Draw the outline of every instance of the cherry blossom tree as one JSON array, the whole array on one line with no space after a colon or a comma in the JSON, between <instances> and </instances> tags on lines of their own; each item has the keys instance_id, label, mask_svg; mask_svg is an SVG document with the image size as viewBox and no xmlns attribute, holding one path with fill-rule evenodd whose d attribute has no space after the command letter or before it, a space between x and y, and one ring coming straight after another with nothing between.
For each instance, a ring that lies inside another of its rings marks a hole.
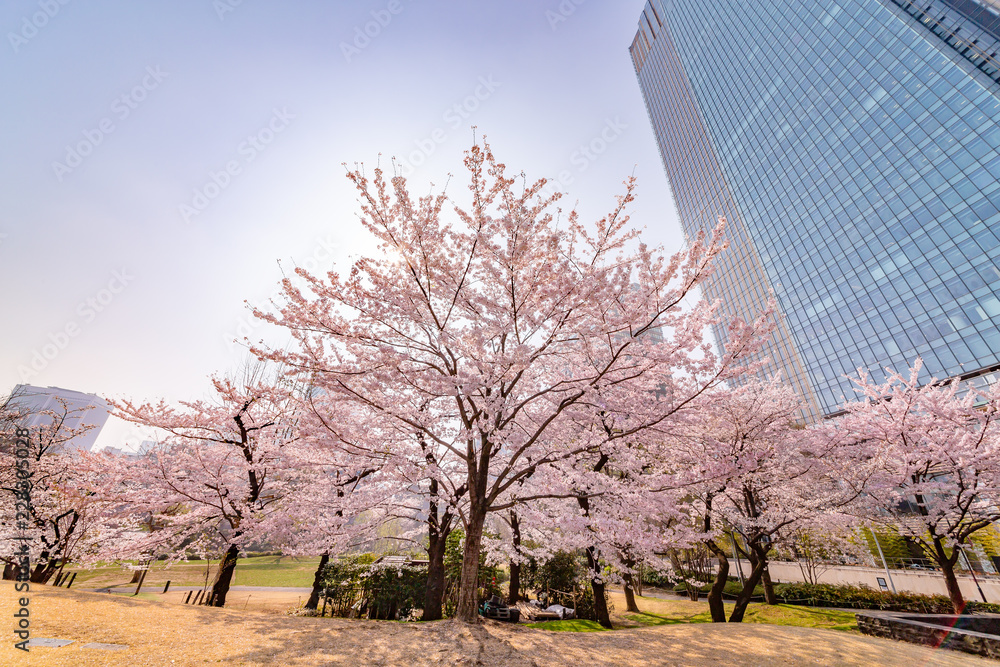
<instances>
[{"instance_id":1,"label":"cherry blossom tree","mask_svg":"<svg viewBox=\"0 0 1000 667\"><path fill-rule=\"evenodd\" d=\"M22 532L28 539L30 559L35 564L30 574L30 582L45 583L72 561L97 556L104 544L114 540L114 531L124 525L106 515L107 508L91 491L100 481L109 482L105 473L88 471L82 463L83 453L72 446L72 441L92 429L92 425L71 426L87 408L72 408L62 398L54 397L54 406L45 410L34 412L20 394L12 394L0 408L0 534L4 550L0 556L5 561L4 578L15 578L17 566L13 552L15 535ZM18 429L24 434L27 443L30 492L30 502L20 507L15 501L18 491L14 446Z\"/></svg>"},{"instance_id":2,"label":"cherry blossom tree","mask_svg":"<svg viewBox=\"0 0 1000 667\"><path fill-rule=\"evenodd\" d=\"M523 507L518 511L537 533L542 533L550 551L583 551L587 560L590 584L594 595L596 619L602 626L611 628L610 614L604 600L609 579L623 584L629 610L637 610L634 598L638 568L641 563L663 571L672 565L657 555L673 548L694 544L690 529L684 524L683 503L684 490L677 488L673 477L657 473L655 466L663 467L662 455L666 448L646 446L640 432L629 438L604 442L594 454L548 467L532 476L511 498L550 498L531 501L531 507ZM606 436L616 435L606 412L599 423ZM642 412L637 398L635 412Z\"/></svg>"},{"instance_id":3,"label":"cherry blossom tree","mask_svg":"<svg viewBox=\"0 0 1000 667\"><path fill-rule=\"evenodd\" d=\"M612 580L620 582L624 591L627 609L634 612L639 611L635 598L639 566L643 565L662 571L673 570L673 563L658 556L672 549L695 544L692 533L683 522L681 494L677 492L651 489L647 479L636 484L620 477L621 472L612 470L609 474L611 481L603 492L586 499L581 508L588 524L588 531L577 535L586 542L585 550L591 571L591 586L597 599L598 593L603 599L608 565ZM602 604L596 604L599 622L606 627L611 627L608 613L602 599Z\"/></svg>"},{"instance_id":4,"label":"cherry blossom tree","mask_svg":"<svg viewBox=\"0 0 1000 667\"><path fill-rule=\"evenodd\" d=\"M219 545L222 556L209 599L212 605L223 607L242 546L273 535L280 526L287 526L284 503L299 487L300 478L294 449L299 435L295 426L297 402L292 390L273 378L264 364L250 364L235 378L213 377L214 398L182 402L176 407L163 402L137 404L127 400L111 401L117 416L134 423L157 429L166 434L159 446L140 460L127 462L133 473L129 482L109 491L109 502L120 502L125 512L149 517L150 532L135 548L148 555L167 553L180 558L182 547Z\"/></svg>"},{"instance_id":5,"label":"cherry blossom tree","mask_svg":"<svg viewBox=\"0 0 1000 667\"><path fill-rule=\"evenodd\" d=\"M326 568L332 555L362 548L378 539L378 529L396 516L390 512L392 494L387 492L378 479L371 478L375 471L369 468L347 473L345 468L332 469L326 465L316 467L320 474L311 474L309 481L301 484L282 519L290 525L284 532L285 539L277 543L285 554L313 556L320 553L320 560L314 575L311 593L304 606L308 609L316 610L325 582Z\"/></svg>"},{"instance_id":6,"label":"cherry blossom tree","mask_svg":"<svg viewBox=\"0 0 1000 667\"><path fill-rule=\"evenodd\" d=\"M311 276L305 269L283 282L284 298L275 314L255 311L256 316L290 331L296 345L288 350L255 350L261 356L281 362L323 393L354 404L365 422L353 430L361 438L367 426L398 430L397 438L369 438L365 450L386 450L400 470L433 452L434 477L449 499L463 498L454 508L466 533L457 617L466 622L477 621L476 588L485 521L491 512L504 512L551 493L543 490L521 495L521 483L545 468L590 455L666 419L707 389L738 373L743 359L756 350L763 321L739 327L721 357L702 338L707 326L716 322L716 303L698 302L686 307L692 289L708 274L712 259L725 249L720 227L711 238L697 237L686 250L666 259L639 242L624 213L636 187L631 179L615 210L588 231L573 212L563 218L553 207L556 197L541 197L544 182L509 177L486 143L467 152L470 203L461 206L443 193L412 199L402 176L387 180L379 168L371 181L360 167L348 173L360 192L363 225L380 243L379 256L358 259L347 275ZM580 424L597 424L602 413L616 416L614 429L580 428ZM666 334L662 338L645 335L656 329Z\"/></svg>"},{"instance_id":7,"label":"cherry blossom tree","mask_svg":"<svg viewBox=\"0 0 1000 667\"><path fill-rule=\"evenodd\" d=\"M722 594L729 568L727 553L723 546L724 534L730 531L742 539L731 541L735 549L752 565L728 621L740 623L756 586L764 579L770 552L798 526L848 502L856 494L835 484L828 473L839 450L830 443L795 424L801 401L790 388L774 381L750 381L734 389L704 396L700 416L689 424L689 430L671 442L673 464L678 472L678 486L688 485L691 521L700 528L703 542L719 562L715 581L708 597L713 621L725 622Z\"/></svg>"},{"instance_id":8,"label":"cherry blossom tree","mask_svg":"<svg viewBox=\"0 0 1000 667\"><path fill-rule=\"evenodd\" d=\"M857 519L844 508L839 508L840 512L836 510L818 516L815 520L798 525L784 547L785 553L797 562L804 581L811 584L819 584L823 574L838 563L851 562L864 562L864 554L867 550L867 545L859 535L859 525Z\"/></svg>"},{"instance_id":9,"label":"cherry blossom tree","mask_svg":"<svg viewBox=\"0 0 1000 667\"><path fill-rule=\"evenodd\" d=\"M327 437L320 438L310 435L308 409L299 414L300 446L296 448L297 489L293 495L287 497L278 519L286 526L280 533L283 539L275 542L286 554L314 556L319 553L320 559L314 575L312 591L305 605L306 609L316 609L325 583L326 568L332 555L367 547L379 539L379 529L404 514L408 508L401 506L399 485L373 465L373 460L348 455L322 431L317 431Z\"/></svg>"},{"instance_id":10,"label":"cherry blossom tree","mask_svg":"<svg viewBox=\"0 0 1000 667\"><path fill-rule=\"evenodd\" d=\"M891 523L916 542L941 569L956 613L961 613L966 605L954 571L963 545L975 533L1000 520L1000 384L981 392L956 380L942 385L933 379L922 386L917 380L922 363L918 359L906 377L888 369L885 382L877 383L862 371L855 382L862 399L844 406L848 414L831 426L852 443L853 469L868 471L869 478L865 484L866 518L878 523Z\"/></svg>"},{"instance_id":11,"label":"cherry blossom tree","mask_svg":"<svg viewBox=\"0 0 1000 667\"><path fill-rule=\"evenodd\" d=\"M306 495L309 499L303 506L312 507L310 520L298 540L301 544L317 544L310 534L320 535L320 541L326 539L315 584L320 585L322 569L330 555L350 544L372 543L380 527L391 522L403 528L394 538L405 544L426 548L428 556L428 584L422 620L442 619L445 588L445 549L448 536L456 526L467 487L454 481L459 471L454 461L442 456L437 445L429 441L423 433L397 422L384 420L367 406L324 391L311 391L299 425L314 465L334 476ZM318 601L318 590L314 585L314 596Z\"/></svg>"}]
</instances>

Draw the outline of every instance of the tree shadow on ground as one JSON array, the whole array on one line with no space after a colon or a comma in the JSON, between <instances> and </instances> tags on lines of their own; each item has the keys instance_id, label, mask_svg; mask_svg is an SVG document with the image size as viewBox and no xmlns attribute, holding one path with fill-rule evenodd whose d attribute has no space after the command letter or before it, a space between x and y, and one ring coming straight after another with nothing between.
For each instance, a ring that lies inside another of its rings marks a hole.
<instances>
[{"instance_id":1,"label":"tree shadow on ground","mask_svg":"<svg viewBox=\"0 0 1000 667\"><path fill-rule=\"evenodd\" d=\"M649 613L642 617L664 622L656 626L607 632L550 632L492 622L470 627L448 621L417 623L296 617L160 603L46 587L32 591L32 636L71 639L76 643L38 655L48 665L94 664L96 658L106 665L201 665L207 662L265 666L330 665L506 665L511 667L563 664L622 666L655 664L726 665L813 663L867 666L876 656L879 664L911 667L915 664L962 665L977 660L970 656L878 639L810 628L752 624L687 623ZM128 645L128 650L98 656L82 646L86 641ZM19 664L20 657L9 644L0 645L0 664ZM0 605L14 606L14 587L3 587Z\"/></svg>"}]
</instances>

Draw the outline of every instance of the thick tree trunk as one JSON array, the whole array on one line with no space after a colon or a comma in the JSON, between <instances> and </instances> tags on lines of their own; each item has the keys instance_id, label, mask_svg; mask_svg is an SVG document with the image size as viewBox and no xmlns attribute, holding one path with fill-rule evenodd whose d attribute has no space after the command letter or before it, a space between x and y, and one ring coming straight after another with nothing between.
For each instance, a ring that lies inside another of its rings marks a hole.
<instances>
[{"instance_id":1,"label":"thick tree trunk","mask_svg":"<svg viewBox=\"0 0 1000 667\"><path fill-rule=\"evenodd\" d=\"M329 562L329 553L323 553L314 575L314 579L310 596L305 604L305 608L311 610L316 610L318 606L320 595L324 587L324 570Z\"/></svg>"},{"instance_id":2,"label":"thick tree trunk","mask_svg":"<svg viewBox=\"0 0 1000 667\"><path fill-rule=\"evenodd\" d=\"M957 545L952 551L952 557L948 557L945 550L945 545L941 537L935 535L932 540L933 552L933 559L942 570L947 590L953 606L954 614L960 614L964 611L966 604L954 571L954 567L957 562L959 551ZM922 495L916 494L915 498L919 513L923 516L928 516L928 511ZM912 481L919 482L915 476Z\"/></svg>"},{"instance_id":3,"label":"thick tree trunk","mask_svg":"<svg viewBox=\"0 0 1000 667\"><path fill-rule=\"evenodd\" d=\"M508 605L515 605L520 599L520 584L521 564L512 559L509 564L510 574L508 601ZM519 528L519 522L516 512L510 511L510 524L512 531L512 543L516 554L520 555L521 536Z\"/></svg>"},{"instance_id":4,"label":"thick tree trunk","mask_svg":"<svg viewBox=\"0 0 1000 667\"><path fill-rule=\"evenodd\" d=\"M611 630L612 626L605 596L605 588L601 572L600 561L597 547L592 545L586 549L587 560L591 575L591 585L594 596L595 613L597 622L604 627ZM585 516L589 516L589 498L585 496L577 497L579 507L583 510ZM607 463L609 457L603 453L593 468L594 472L600 472Z\"/></svg>"},{"instance_id":5,"label":"thick tree trunk","mask_svg":"<svg viewBox=\"0 0 1000 667\"><path fill-rule=\"evenodd\" d=\"M725 552L713 544L709 544L709 548L716 556L718 567L713 585L710 590L708 596L708 601L711 615L713 623L722 623L726 622L726 618L723 599L723 594L725 586L728 580L729 566L728 558Z\"/></svg>"},{"instance_id":6,"label":"thick tree trunk","mask_svg":"<svg viewBox=\"0 0 1000 667\"><path fill-rule=\"evenodd\" d=\"M54 568L50 568L46 565L39 564L32 572L29 578L30 583L46 584L54 571Z\"/></svg>"},{"instance_id":7,"label":"thick tree trunk","mask_svg":"<svg viewBox=\"0 0 1000 667\"><path fill-rule=\"evenodd\" d=\"M520 584L521 564L511 561L510 564L510 577L508 595L508 605L516 605L520 600Z\"/></svg>"},{"instance_id":8,"label":"thick tree trunk","mask_svg":"<svg viewBox=\"0 0 1000 667\"><path fill-rule=\"evenodd\" d=\"M479 564L483 529L485 521L485 508L479 503L473 503L469 510L469 519L466 528L458 605L456 612L456 621L473 624L479 622L478 603L478 586Z\"/></svg>"},{"instance_id":9,"label":"thick tree trunk","mask_svg":"<svg viewBox=\"0 0 1000 667\"><path fill-rule=\"evenodd\" d=\"M211 606L220 607L224 607L227 596L238 559L239 555L239 548L235 545L231 545L227 550L223 558L220 562L216 577L213 583L210 596Z\"/></svg>"},{"instance_id":10,"label":"thick tree trunk","mask_svg":"<svg viewBox=\"0 0 1000 667\"><path fill-rule=\"evenodd\" d=\"M439 620L443 618L443 603L446 585L446 577L444 559L448 538L451 532L454 518L451 508L446 505L443 514L439 514L439 481L431 477L429 485L430 496L427 519L428 537L428 573L424 604L421 621ZM432 466L436 465L436 458L432 450L428 449L423 434L417 434L428 465ZM456 499L464 494L465 484L456 491Z\"/></svg>"},{"instance_id":11,"label":"thick tree trunk","mask_svg":"<svg viewBox=\"0 0 1000 667\"><path fill-rule=\"evenodd\" d=\"M595 546L591 546L586 549L586 553L591 576L591 585L594 597L595 614L597 622L603 627L610 629L613 627L611 622L605 594L605 585L601 573L600 559Z\"/></svg>"},{"instance_id":12,"label":"thick tree trunk","mask_svg":"<svg viewBox=\"0 0 1000 667\"><path fill-rule=\"evenodd\" d=\"M440 620L443 616L443 601L445 586L445 575L444 558L448 533L441 534L436 530L432 530L429 535L428 556L428 575L423 612L421 620L426 621Z\"/></svg>"},{"instance_id":13,"label":"thick tree trunk","mask_svg":"<svg viewBox=\"0 0 1000 667\"><path fill-rule=\"evenodd\" d=\"M16 579L19 567L8 561L5 565L3 573L3 580L14 580Z\"/></svg>"},{"instance_id":14,"label":"thick tree trunk","mask_svg":"<svg viewBox=\"0 0 1000 667\"><path fill-rule=\"evenodd\" d=\"M949 558L946 553L943 541L939 538L934 538L933 543L937 563L941 568L945 581L947 590L953 606L954 614L962 614L966 605L963 594L960 589L954 569L958 556L958 552L957 547L953 549L952 557Z\"/></svg>"},{"instance_id":15,"label":"thick tree trunk","mask_svg":"<svg viewBox=\"0 0 1000 667\"><path fill-rule=\"evenodd\" d=\"M43 584L47 583L58 568L58 560L50 558L48 553L44 552L40 555L40 560L29 576L29 582Z\"/></svg>"},{"instance_id":16,"label":"thick tree trunk","mask_svg":"<svg viewBox=\"0 0 1000 667\"><path fill-rule=\"evenodd\" d=\"M636 613L640 612L635 599L634 580L631 573L625 573L624 578L624 591L626 602L626 606L628 611Z\"/></svg>"},{"instance_id":17,"label":"thick tree trunk","mask_svg":"<svg viewBox=\"0 0 1000 667\"><path fill-rule=\"evenodd\" d=\"M948 593L953 605L954 614L960 614L964 612L966 604L955 575L953 565L948 564L942 568Z\"/></svg>"},{"instance_id":18,"label":"thick tree trunk","mask_svg":"<svg viewBox=\"0 0 1000 667\"><path fill-rule=\"evenodd\" d=\"M769 574L766 562L763 570L761 578L763 586L765 598L765 602L769 605L777 605L778 601L775 593L773 584Z\"/></svg>"},{"instance_id":19,"label":"thick tree trunk","mask_svg":"<svg viewBox=\"0 0 1000 667\"><path fill-rule=\"evenodd\" d=\"M766 560L762 554L758 554L751 546L752 564L752 569L750 575L745 581L743 588L735 603L733 611L730 616L729 622L742 622L747 608L756 587L759 584L766 566Z\"/></svg>"},{"instance_id":20,"label":"thick tree trunk","mask_svg":"<svg viewBox=\"0 0 1000 667\"><path fill-rule=\"evenodd\" d=\"M30 582L44 584L48 582L60 567L60 563L65 564L65 550L79 520L79 516L75 510L69 510L52 520L52 524L55 534L55 543L49 543L46 539L46 547L40 554L37 565L29 578ZM63 520L69 517L68 523Z\"/></svg>"}]
</instances>

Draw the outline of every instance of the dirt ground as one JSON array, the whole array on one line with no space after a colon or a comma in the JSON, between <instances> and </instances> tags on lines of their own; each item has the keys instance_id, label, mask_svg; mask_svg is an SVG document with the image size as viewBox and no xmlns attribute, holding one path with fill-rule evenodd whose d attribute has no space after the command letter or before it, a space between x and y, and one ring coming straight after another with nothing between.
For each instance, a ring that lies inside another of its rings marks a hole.
<instances>
[{"instance_id":1,"label":"dirt ground","mask_svg":"<svg viewBox=\"0 0 1000 667\"><path fill-rule=\"evenodd\" d=\"M171 666L215 664L262 665L382 665L386 666L475 665L539 666L564 665L873 665L917 667L997 664L966 655L828 630L762 625L673 624L649 628L587 633L552 632L493 623L471 628L449 622L410 624L279 615L275 609L253 610L253 592L245 612L236 598L227 609L197 607L45 587L31 591L31 636L70 639L75 643L61 648L33 648L29 654L13 649L13 639L0 643L0 665L56 665ZM0 613L12 627L16 596L10 582L4 582L0 590ZM88 642L129 645L127 650L113 652L82 648Z\"/></svg>"},{"instance_id":2,"label":"dirt ground","mask_svg":"<svg viewBox=\"0 0 1000 667\"><path fill-rule=\"evenodd\" d=\"M284 616L288 610L301 606L308 597L308 593L296 592L268 591L249 591L231 590L227 596L227 609L238 611L260 612ZM182 605L188 594L186 591L170 591L166 594L155 594L155 598L168 603Z\"/></svg>"}]
</instances>

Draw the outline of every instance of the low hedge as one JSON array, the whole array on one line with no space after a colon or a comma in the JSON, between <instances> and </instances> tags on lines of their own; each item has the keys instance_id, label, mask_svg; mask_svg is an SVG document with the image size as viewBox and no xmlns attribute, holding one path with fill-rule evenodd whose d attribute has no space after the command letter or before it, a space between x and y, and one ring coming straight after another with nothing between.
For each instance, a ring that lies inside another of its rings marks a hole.
<instances>
[{"instance_id":1,"label":"low hedge","mask_svg":"<svg viewBox=\"0 0 1000 667\"><path fill-rule=\"evenodd\" d=\"M723 598L735 598L743 591L743 585L737 580L730 579L726 583L723 592ZM678 594L686 594L688 584L681 582L674 587L674 592ZM706 583L698 588L702 594L707 595L712 587L712 583ZM763 597L764 593L762 585L758 585L754 591L753 597Z\"/></svg>"},{"instance_id":2,"label":"low hedge","mask_svg":"<svg viewBox=\"0 0 1000 667\"><path fill-rule=\"evenodd\" d=\"M904 592L894 593L876 590L866 586L794 583L775 585L776 597L783 603L813 606L941 614L950 614L954 611L949 597L942 595L926 595ZM967 601L966 613L1000 613L1000 604Z\"/></svg>"}]
</instances>

